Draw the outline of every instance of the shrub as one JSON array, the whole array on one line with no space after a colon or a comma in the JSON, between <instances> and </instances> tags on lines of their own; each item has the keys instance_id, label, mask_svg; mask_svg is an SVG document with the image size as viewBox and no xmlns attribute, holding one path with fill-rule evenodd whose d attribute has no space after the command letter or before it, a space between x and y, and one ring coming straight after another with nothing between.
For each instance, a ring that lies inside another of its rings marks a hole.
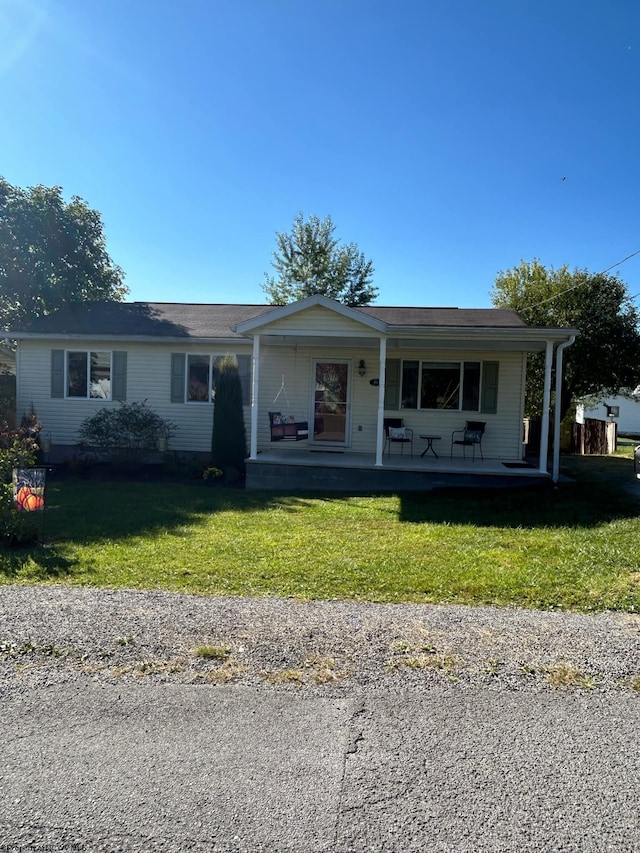
<instances>
[{"instance_id":1,"label":"shrub","mask_svg":"<svg viewBox=\"0 0 640 853\"><path fill-rule=\"evenodd\" d=\"M118 408L102 408L82 423L78 432L81 443L105 452L114 461L145 461L150 453L157 450L160 437L169 439L175 430L175 424L162 418L143 401L127 404L122 402Z\"/></svg>"},{"instance_id":2,"label":"shrub","mask_svg":"<svg viewBox=\"0 0 640 853\"><path fill-rule=\"evenodd\" d=\"M36 462L39 447L38 442L38 434L40 430L40 426L35 419L35 413L24 418L21 427L17 429L10 429L6 423L0 425L0 483L11 483L13 469L33 466Z\"/></svg>"},{"instance_id":3,"label":"shrub","mask_svg":"<svg viewBox=\"0 0 640 853\"><path fill-rule=\"evenodd\" d=\"M0 541L9 544L24 542L34 538L35 532L32 516L16 511L13 500L12 472L14 468L27 468L35 465L38 453L38 435L40 427L33 411L29 416L24 417L20 429L10 429L6 423L0 424Z\"/></svg>"},{"instance_id":4,"label":"shrub","mask_svg":"<svg viewBox=\"0 0 640 853\"><path fill-rule=\"evenodd\" d=\"M220 469L216 467L207 467L202 471L202 476L205 481L209 483L215 482L224 476L224 472Z\"/></svg>"},{"instance_id":5,"label":"shrub","mask_svg":"<svg viewBox=\"0 0 640 853\"><path fill-rule=\"evenodd\" d=\"M223 470L227 482L232 482L245 472L245 460L247 456L246 435L243 412L242 391L238 369L235 359L226 356L221 362L219 379L216 384L212 438L211 466Z\"/></svg>"}]
</instances>

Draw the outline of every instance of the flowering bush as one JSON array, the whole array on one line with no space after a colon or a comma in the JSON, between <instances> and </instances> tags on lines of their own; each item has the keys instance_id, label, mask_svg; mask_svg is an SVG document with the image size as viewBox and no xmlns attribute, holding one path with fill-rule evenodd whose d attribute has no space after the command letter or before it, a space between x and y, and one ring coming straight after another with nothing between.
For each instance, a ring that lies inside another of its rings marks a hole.
<instances>
[{"instance_id":1,"label":"flowering bush","mask_svg":"<svg viewBox=\"0 0 640 853\"><path fill-rule=\"evenodd\" d=\"M203 472L203 479L208 482L211 482L219 479L224 476L224 472L216 467L206 467Z\"/></svg>"},{"instance_id":2,"label":"flowering bush","mask_svg":"<svg viewBox=\"0 0 640 853\"><path fill-rule=\"evenodd\" d=\"M34 539L35 533L32 520L26 518L24 513L19 514L13 502L12 472L14 468L26 468L35 465L38 452L38 437L40 426L34 412L23 418L19 429L10 429L6 423L0 424L0 541L11 544Z\"/></svg>"}]
</instances>

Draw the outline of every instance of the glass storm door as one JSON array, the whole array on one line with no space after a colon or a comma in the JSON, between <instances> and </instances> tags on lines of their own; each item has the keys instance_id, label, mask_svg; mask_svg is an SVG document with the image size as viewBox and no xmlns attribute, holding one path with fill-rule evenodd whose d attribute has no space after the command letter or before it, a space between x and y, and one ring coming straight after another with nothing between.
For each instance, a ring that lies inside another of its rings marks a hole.
<instances>
[{"instance_id":1,"label":"glass storm door","mask_svg":"<svg viewBox=\"0 0 640 853\"><path fill-rule=\"evenodd\" d=\"M318 443L325 443L346 445L347 441L348 399L348 382L349 366L348 362L334 361L330 362L318 361L315 365L315 378L313 410L313 442Z\"/></svg>"}]
</instances>

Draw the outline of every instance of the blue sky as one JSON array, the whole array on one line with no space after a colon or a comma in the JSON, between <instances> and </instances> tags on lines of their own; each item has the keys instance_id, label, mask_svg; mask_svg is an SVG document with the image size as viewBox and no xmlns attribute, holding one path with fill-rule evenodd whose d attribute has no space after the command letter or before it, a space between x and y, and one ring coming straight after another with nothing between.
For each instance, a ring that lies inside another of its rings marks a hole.
<instances>
[{"instance_id":1,"label":"blue sky","mask_svg":"<svg viewBox=\"0 0 640 853\"><path fill-rule=\"evenodd\" d=\"M264 272L270 272L276 231L288 231L296 214L331 216L342 241L355 242L374 265L379 304L487 307L496 274L525 260L602 271L640 248L640 2L631 0L176 0L0 0L0 174L16 186L60 185L66 198L79 195L102 214L110 257L124 269L132 300L263 303ZM616 268L632 294L640 294L640 254Z\"/></svg>"}]
</instances>

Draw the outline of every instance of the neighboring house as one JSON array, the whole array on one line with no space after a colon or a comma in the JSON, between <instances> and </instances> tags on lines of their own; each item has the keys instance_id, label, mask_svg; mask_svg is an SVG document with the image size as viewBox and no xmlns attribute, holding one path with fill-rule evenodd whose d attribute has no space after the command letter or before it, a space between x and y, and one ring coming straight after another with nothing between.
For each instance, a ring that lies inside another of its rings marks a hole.
<instances>
[{"instance_id":1,"label":"neighboring house","mask_svg":"<svg viewBox=\"0 0 640 853\"><path fill-rule=\"evenodd\" d=\"M573 341L575 330L532 328L511 310L365 306L353 309L318 295L285 306L257 305L141 303L90 303L38 319L28 328L10 330L17 342L17 413L33 408L57 452L73 453L80 424L100 406L117 406L119 401L143 401L178 426L169 449L205 458L210 448L215 383L219 361L227 354L236 356L240 370L249 443L247 485L273 485L322 479L314 470L334 466L355 468L364 487L365 471L374 469L469 470L508 474L522 463L522 426L527 351L545 351L549 379L554 356ZM466 419L486 422L481 458L472 463L456 448L454 462L450 458L452 432L464 426ZM385 453L384 418L401 418L413 432L414 447ZM269 411L300 425L289 440L272 441ZM425 445L422 435L436 436L437 455L419 456ZM539 474L548 478L547 462L548 434L543 436Z\"/></svg>"},{"instance_id":2,"label":"neighboring house","mask_svg":"<svg viewBox=\"0 0 640 853\"><path fill-rule=\"evenodd\" d=\"M640 436L640 385L634 390L612 396L583 398L576 406L576 423L584 423L585 418L606 421L616 422L618 435L631 435Z\"/></svg>"}]
</instances>

